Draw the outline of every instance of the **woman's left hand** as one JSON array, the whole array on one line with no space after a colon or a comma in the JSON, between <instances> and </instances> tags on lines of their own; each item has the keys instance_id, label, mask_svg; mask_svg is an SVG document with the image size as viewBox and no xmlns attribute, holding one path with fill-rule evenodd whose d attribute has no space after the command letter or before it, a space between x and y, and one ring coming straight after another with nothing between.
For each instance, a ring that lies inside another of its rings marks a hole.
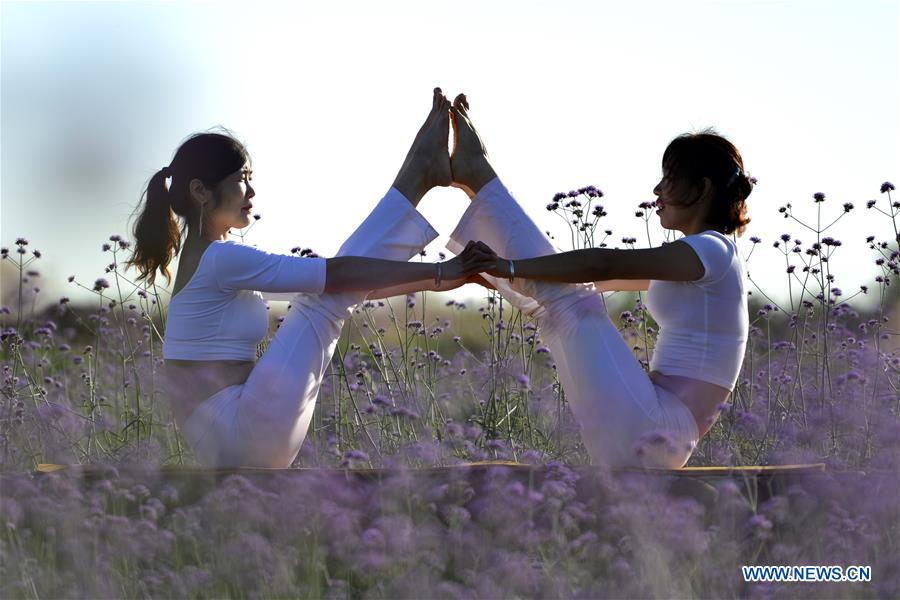
<instances>
[{"instance_id":1,"label":"woman's left hand","mask_svg":"<svg viewBox=\"0 0 900 600\"><path fill-rule=\"evenodd\" d=\"M473 259L486 266L480 272L497 277L508 278L510 273L510 268L509 261L499 256L484 242L479 241L475 242L470 242L471 248L471 252Z\"/></svg>"},{"instance_id":2,"label":"woman's left hand","mask_svg":"<svg viewBox=\"0 0 900 600\"><path fill-rule=\"evenodd\" d=\"M494 274L498 269L499 263L507 262L499 258L487 245L482 242L469 241L464 250L456 257L445 263L444 279L454 279L484 272Z\"/></svg>"}]
</instances>

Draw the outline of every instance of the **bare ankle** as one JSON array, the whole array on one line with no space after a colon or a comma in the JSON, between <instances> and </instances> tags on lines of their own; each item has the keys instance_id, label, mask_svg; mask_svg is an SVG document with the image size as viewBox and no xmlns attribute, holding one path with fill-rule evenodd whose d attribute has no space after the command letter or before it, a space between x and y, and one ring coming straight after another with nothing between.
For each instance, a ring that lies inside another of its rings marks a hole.
<instances>
[{"instance_id":1,"label":"bare ankle","mask_svg":"<svg viewBox=\"0 0 900 600\"><path fill-rule=\"evenodd\" d=\"M490 165L485 160L485 164L477 170L466 184L467 187L473 192L473 196L477 194L487 183L497 177L496 173Z\"/></svg>"},{"instance_id":2,"label":"bare ankle","mask_svg":"<svg viewBox=\"0 0 900 600\"><path fill-rule=\"evenodd\" d=\"M400 172L394 182L393 187L408 199L415 208L428 190L421 176L404 172Z\"/></svg>"}]
</instances>

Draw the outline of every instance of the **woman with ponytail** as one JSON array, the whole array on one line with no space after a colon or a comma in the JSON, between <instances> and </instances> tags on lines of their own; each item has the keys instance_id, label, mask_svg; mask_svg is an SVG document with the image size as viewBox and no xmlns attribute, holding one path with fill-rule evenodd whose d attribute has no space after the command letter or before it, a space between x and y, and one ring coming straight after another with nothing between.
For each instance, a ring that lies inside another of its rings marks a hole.
<instances>
[{"instance_id":1,"label":"woman with ponytail","mask_svg":"<svg viewBox=\"0 0 900 600\"><path fill-rule=\"evenodd\" d=\"M482 277L522 311L542 318L543 338L549 347L572 410L582 429L582 439L595 464L616 467L681 468L689 459L701 436L710 428L735 385L743 360L749 326L743 262L731 234L741 235L748 222L745 203L755 181L744 173L742 158L732 143L711 130L677 137L662 154L662 179L653 189L662 227L684 233L679 239L655 248L628 250L594 248L558 253L497 177L469 117L467 100L461 93L451 109L456 145L451 158L454 186L464 189L472 201L446 245L452 251L461 249L466 239L482 240L476 245L493 264ZM647 374L609 317L601 290L647 291L647 306L661 328Z\"/></svg>"},{"instance_id":2,"label":"woman with ponytail","mask_svg":"<svg viewBox=\"0 0 900 600\"><path fill-rule=\"evenodd\" d=\"M384 297L422 289L445 290L460 286L488 264L474 260L473 243L452 260L437 264L407 263L438 234L415 208L428 189L452 183L448 152L449 103L438 87L434 92L432 110L418 134L390 190L332 258L272 254L226 239L229 229L247 227L254 196L251 162L244 145L226 134L206 133L194 135L180 146L170 164L155 174L147 185L145 206L134 227L134 254L129 262L139 271L139 277L152 285L158 270L171 282L168 265L176 253L180 260L168 311L163 347L166 387L174 416L200 463L209 466L288 467L298 454L312 416L316 397L345 319L357 303L368 297ZM290 309L258 361L255 349L268 330L268 317L261 292L291 295Z\"/></svg>"}]
</instances>

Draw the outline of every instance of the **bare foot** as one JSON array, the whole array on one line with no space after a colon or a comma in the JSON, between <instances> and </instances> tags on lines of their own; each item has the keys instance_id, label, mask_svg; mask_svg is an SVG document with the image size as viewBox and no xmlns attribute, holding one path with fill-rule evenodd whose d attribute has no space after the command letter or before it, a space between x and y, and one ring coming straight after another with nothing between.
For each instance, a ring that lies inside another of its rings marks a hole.
<instances>
[{"instance_id":1,"label":"bare foot","mask_svg":"<svg viewBox=\"0 0 900 600\"><path fill-rule=\"evenodd\" d=\"M497 176L490 164L484 144L474 127L468 114L469 106L465 94L460 94L455 98L451 111L452 123L454 130L454 145L453 152L450 158L453 182L454 187L461 187L471 198L488 182Z\"/></svg>"},{"instance_id":2,"label":"bare foot","mask_svg":"<svg viewBox=\"0 0 900 600\"><path fill-rule=\"evenodd\" d=\"M436 186L449 186L452 181L449 153L447 149L449 136L449 113L450 103L439 88L434 88L433 105L429 114L414 140L394 183L394 187L408 198L415 207L426 192Z\"/></svg>"}]
</instances>

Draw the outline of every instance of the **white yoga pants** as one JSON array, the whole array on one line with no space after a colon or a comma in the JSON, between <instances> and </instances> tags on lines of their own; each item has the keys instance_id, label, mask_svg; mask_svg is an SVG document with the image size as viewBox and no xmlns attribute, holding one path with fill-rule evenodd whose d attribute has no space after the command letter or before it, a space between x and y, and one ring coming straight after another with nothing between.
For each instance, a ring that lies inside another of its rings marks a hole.
<instances>
[{"instance_id":1,"label":"white yoga pants","mask_svg":"<svg viewBox=\"0 0 900 600\"><path fill-rule=\"evenodd\" d=\"M594 464L611 468L632 467L680 468L688 461L698 441L699 433L692 413L676 396L653 383L609 317L602 294L590 284L565 284L515 278L511 285L506 279L488 278L508 301L527 314L541 319L542 337L549 347L572 412L580 425L584 443ZM483 187L473 199L450 238L447 248L458 254L469 240L482 240L503 258L521 259L553 254L556 250L497 178Z\"/></svg>"},{"instance_id":2,"label":"white yoga pants","mask_svg":"<svg viewBox=\"0 0 900 600\"><path fill-rule=\"evenodd\" d=\"M319 388L339 338L344 321L351 313L354 306L365 299L367 292L346 292L315 295L299 294L292 299L290 309L245 383L224 388L199 405L186 421L183 432L200 464L212 467L253 467L288 468L298 454L311 421ZM400 192L392 187L370 214L340 248L337 256L362 256L407 262L437 236L437 232Z\"/></svg>"}]
</instances>

